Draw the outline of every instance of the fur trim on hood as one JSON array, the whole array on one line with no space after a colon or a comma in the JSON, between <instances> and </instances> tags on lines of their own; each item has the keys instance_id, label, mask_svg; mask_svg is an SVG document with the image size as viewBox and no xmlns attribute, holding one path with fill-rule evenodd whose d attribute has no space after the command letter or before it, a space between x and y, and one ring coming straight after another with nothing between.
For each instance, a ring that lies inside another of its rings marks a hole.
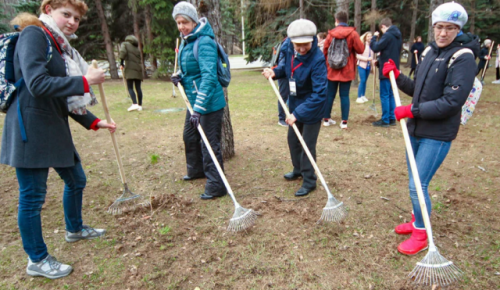
<instances>
[{"instance_id":1,"label":"fur trim on hood","mask_svg":"<svg viewBox=\"0 0 500 290\"><path fill-rule=\"evenodd\" d=\"M35 26L42 27L43 29L44 25L43 24L36 15L24 12L19 14L12 20L11 19L10 25L16 29L17 31L21 31L28 26L34 25Z\"/></svg>"}]
</instances>

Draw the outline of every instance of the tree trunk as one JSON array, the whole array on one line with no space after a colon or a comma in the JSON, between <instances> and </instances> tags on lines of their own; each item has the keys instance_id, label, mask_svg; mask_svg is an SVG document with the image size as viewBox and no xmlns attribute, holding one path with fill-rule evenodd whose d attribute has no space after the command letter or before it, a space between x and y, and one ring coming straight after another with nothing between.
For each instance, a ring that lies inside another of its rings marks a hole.
<instances>
[{"instance_id":1,"label":"tree trunk","mask_svg":"<svg viewBox=\"0 0 500 290\"><path fill-rule=\"evenodd\" d=\"M146 5L144 11L146 26L147 35L149 48L150 48L150 54L149 52L150 57L150 61L152 66L155 72L157 69L157 60L155 56L151 51L151 50L153 46L153 42L154 38L151 27L151 22L152 18L151 9L150 5Z\"/></svg>"},{"instance_id":2,"label":"tree trunk","mask_svg":"<svg viewBox=\"0 0 500 290\"><path fill-rule=\"evenodd\" d=\"M435 9L438 6L444 2L444 0L430 0L429 9L429 16L428 37L427 42L429 43L433 41L434 41L434 30L432 24L432 13Z\"/></svg>"},{"instance_id":3,"label":"tree trunk","mask_svg":"<svg viewBox=\"0 0 500 290\"><path fill-rule=\"evenodd\" d=\"M475 9L476 11L475 7L476 5L475 0L472 0L470 6L471 4L471 10L473 11L469 11L470 19L470 30L469 30L473 35L475 31Z\"/></svg>"},{"instance_id":4,"label":"tree trunk","mask_svg":"<svg viewBox=\"0 0 500 290\"><path fill-rule=\"evenodd\" d=\"M144 63L144 58L143 47L142 38L140 34L139 23L139 16L137 12L137 4L135 0L133 0L129 2L132 4L132 8L133 24L134 34L138 41L138 48L140 52L141 62L142 71L143 75L143 78L146 79L147 77L146 71Z\"/></svg>"},{"instance_id":5,"label":"tree trunk","mask_svg":"<svg viewBox=\"0 0 500 290\"><path fill-rule=\"evenodd\" d=\"M220 4L219 0L201 0L198 5L197 0L190 0L196 7L197 5L200 16L207 18L213 30L216 37L216 40L220 40L222 35L221 26L221 21L220 23L221 15ZM227 105L224 109L224 115L222 125L222 132L221 143L223 159L228 160L235 155L234 144L234 137L230 115L228 96L228 92L226 88L224 88L224 92Z\"/></svg>"},{"instance_id":6,"label":"tree trunk","mask_svg":"<svg viewBox=\"0 0 500 290\"><path fill-rule=\"evenodd\" d=\"M349 0L336 0L336 6L337 4L336 12L341 11L345 11L347 14L347 22L349 19Z\"/></svg>"},{"instance_id":7,"label":"tree trunk","mask_svg":"<svg viewBox=\"0 0 500 290\"><path fill-rule=\"evenodd\" d=\"M110 74L112 79L119 79L114 53L113 46L110 36L108 27L103 9L101 0L96 0L95 3L99 19L101 23L101 28L104 39L106 49L106 53L109 64Z\"/></svg>"},{"instance_id":8,"label":"tree trunk","mask_svg":"<svg viewBox=\"0 0 500 290\"><path fill-rule=\"evenodd\" d=\"M375 11L377 7L376 2L376 0L372 0L371 3L371 11L373 12ZM370 26L370 30L373 34L375 32L376 28L376 23L377 22L373 21Z\"/></svg>"},{"instance_id":9,"label":"tree trunk","mask_svg":"<svg viewBox=\"0 0 500 290\"><path fill-rule=\"evenodd\" d=\"M361 36L361 0L355 0L354 5L355 3L354 20L354 25L359 36L360 34ZM359 80L357 70L357 64L355 67L355 78L353 83L356 87L359 83Z\"/></svg>"},{"instance_id":10,"label":"tree trunk","mask_svg":"<svg viewBox=\"0 0 500 290\"><path fill-rule=\"evenodd\" d=\"M409 43L409 47L408 58L406 67L412 66L411 65L412 60L415 56L411 48L414 43L417 17L418 9L418 0L413 0L413 5L412 10L413 8L412 14L411 27Z\"/></svg>"}]
</instances>

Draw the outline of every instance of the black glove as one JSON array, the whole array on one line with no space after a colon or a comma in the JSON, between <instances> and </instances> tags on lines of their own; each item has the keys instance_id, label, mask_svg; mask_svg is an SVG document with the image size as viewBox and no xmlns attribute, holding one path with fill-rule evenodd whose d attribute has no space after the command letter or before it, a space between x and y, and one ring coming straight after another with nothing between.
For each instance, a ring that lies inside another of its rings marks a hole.
<instances>
[{"instance_id":1,"label":"black glove","mask_svg":"<svg viewBox=\"0 0 500 290\"><path fill-rule=\"evenodd\" d=\"M175 86L178 86L178 83L181 82L182 78L182 76L180 75L172 75L171 78L171 80Z\"/></svg>"},{"instance_id":2,"label":"black glove","mask_svg":"<svg viewBox=\"0 0 500 290\"><path fill-rule=\"evenodd\" d=\"M197 128L200 123L200 120L201 114L195 111L194 111L192 115L191 113L190 121L191 125L195 128Z\"/></svg>"}]
</instances>

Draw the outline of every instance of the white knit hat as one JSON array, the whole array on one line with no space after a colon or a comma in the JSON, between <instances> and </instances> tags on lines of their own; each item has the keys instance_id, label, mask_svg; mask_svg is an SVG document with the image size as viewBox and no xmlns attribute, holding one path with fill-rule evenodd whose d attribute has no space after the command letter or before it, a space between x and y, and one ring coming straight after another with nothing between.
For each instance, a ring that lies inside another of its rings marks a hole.
<instances>
[{"instance_id":1,"label":"white knit hat","mask_svg":"<svg viewBox=\"0 0 500 290\"><path fill-rule=\"evenodd\" d=\"M438 22L444 22L451 23L457 25L462 29L462 28L466 23L468 19L468 15L466 11L463 6L457 3L453 2L449 2L441 5L436 8L432 13L432 23L433 25Z\"/></svg>"},{"instance_id":2,"label":"white knit hat","mask_svg":"<svg viewBox=\"0 0 500 290\"><path fill-rule=\"evenodd\" d=\"M172 15L174 19L175 20L177 16L181 15L185 18L187 18L183 16L187 16L190 19L196 23L198 23L199 22L196 8L190 3L184 1L177 3L174 7Z\"/></svg>"},{"instance_id":3,"label":"white knit hat","mask_svg":"<svg viewBox=\"0 0 500 290\"><path fill-rule=\"evenodd\" d=\"M291 41L295 43L307 43L313 41L313 37L317 34L317 30L316 26L312 21L305 19L299 19L294 21L289 25L287 30L287 34Z\"/></svg>"}]
</instances>

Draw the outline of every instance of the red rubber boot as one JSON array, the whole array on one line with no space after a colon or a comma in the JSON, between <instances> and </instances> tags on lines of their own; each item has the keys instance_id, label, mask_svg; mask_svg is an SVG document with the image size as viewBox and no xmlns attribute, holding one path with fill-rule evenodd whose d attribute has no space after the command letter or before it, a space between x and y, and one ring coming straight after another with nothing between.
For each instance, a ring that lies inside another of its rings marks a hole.
<instances>
[{"instance_id":1,"label":"red rubber boot","mask_svg":"<svg viewBox=\"0 0 500 290\"><path fill-rule=\"evenodd\" d=\"M403 235L407 235L412 233L414 228L413 225L414 221L415 223L415 218L413 212L411 222L407 223L401 224L395 227L395 232L398 234Z\"/></svg>"},{"instance_id":2,"label":"red rubber boot","mask_svg":"<svg viewBox=\"0 0 500 290\"><path fill-rule=\"evenodd\" d=\"M414 228L411 237L407 240L401 243L398 247L398 251L403 254L408 255L414 255L426 249L427 249L428 245L427 234L425 229Z\"/></svg>"}]
</instances>

